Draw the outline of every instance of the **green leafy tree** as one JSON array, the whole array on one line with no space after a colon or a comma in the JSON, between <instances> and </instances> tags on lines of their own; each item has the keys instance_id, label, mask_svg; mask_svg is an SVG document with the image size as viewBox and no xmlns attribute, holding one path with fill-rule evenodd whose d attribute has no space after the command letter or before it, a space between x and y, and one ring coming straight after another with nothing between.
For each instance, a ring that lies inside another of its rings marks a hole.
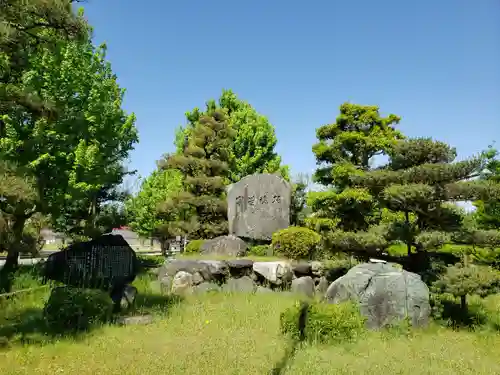
<instances>
[{"instance_id":1,"label":"green leafy tree","mask_svg":"<svg viewBox=\"0 0 500 375\"><path fill-rule=\"evenodd\" d=\"M126 202L126 210L130 218L129 225L134 232L143 237L152 237L164 222L158 215L158 206L167 201L181 191L182 187L182 174L177 170L172 169L160 170L157 169L149 176L142 181L139 191ZM176 219L175 215L172 220Z\"/></svg>"},{"instance_id":2,"label":"green leafy tree","mask_svg":"<svg viewBox=\"0 0 500 375\"><path fill-rule=\"evenodd\" d=\"M121 107L124 91L118 85L109 63L105 59L105 46L94 48L89 37L81 41L59 41L58 49L44 48L29 56L28 66L17 86L49 104L58 114L54 117L41 116L14 106L2 114L3 132L0 138L0 154L2 160L15 162L33 182L36 197L23 204L15 204L4 209L10 211L12 226L16 240L9 250L6 265L16 267L19 250L15 243L21 241L22 229L27 219L37 212L50 216L57 230L61 217L68 216L76 219L83 211L88 212L84 219L94 224L99 212L98 203L102 196L120 184L127 173L122 166L137 139L134 115L127 115ZM72 206L75 202L84 205L85 209L80 206L73 210Z\"/></svg>"},{"instance_id":3,"label":"green leafy tree","mask_svg":"<svg viewBox=\"0 0 500 375\"><path fill-rule=\"evenodd\" d=\"M378 106L367 106L348 103L340 105L340 114L334 123L320 127L316 132L319 142L312 147L318 167L313 177L314 181L328 188L326 191L312 192L308 195L308 206L312 208L313 214L308 220L308 225L318 231L327 233L339 227L344 230L358 230L367 229L372 222L375 209L375 203L367 190L359 189L351 189L349 185L349 177L353 174L358 174L370 170L377 156L386 155L403 135L393 127L401 121L399 117L392 114L386 117L381 117Z\"/></svg>"},{"instance_id":4,"label":"green leafy tree","mask_svg":"<svg viewBox=\"0 0 500 375\"><path fill-rule=\"evenodd\" d=\"M167 201L160 210L168 224L163 226L164 235L179 234L188 234L193 238L212 238L227 233L227 206L225 200L225 190L229 177L229 163L231 156L231 146L235 131L227 124L225 112L215 109L200 118L181 154L169 155L160 165L164 170L175 169L183 174L182 191ZM172 217L180 218L174 221Z\"/></svg>"},{"instance_id":5,"label":"green leafy tree","mask_svg":"<svg viewBox=\"0 0 500 375\"><path fill-rule=\"evenodd\" d=\"M236 182L248 175L256 173L279 173L289 181L289 169L285 166L281 166L281 158L275 151L277 140L274 128L266 117L260 114L248 103L240 99L230 90L223 90L217 104L214 100L207 101L205 113L196 108L185 114L188 122L185 128L181 127L177 130L175 144L178 153L182 153L184 147L202 115L218 109L222 110L226 113L228 125L236 132L231 149L229 164L229 181Z\"/></svg>"},{"instance_id":6,"label":"green leafy tree","mask_svg":"<svg viewBox=\"0 0 500 375\"><path fill-rule=\"evenodd\" d=\"M23 81L32 68L31 57L40 51L48 49L57 50L59 40L64 39L80 40L88 36L87 24L73 12L70 0L39 0L13 1L5 0L0 2L0 145L8 130L5 116L14 112L25 112L33 116L52 118L57 115L52 105L38 96L36 92L25 86ZM19 214L31 209L37 199L37 192L34 186L34 177L22 165L19 171L14 171L15 165L4 161L3 157L0 153L0 174L3 178L7 169L8 179L2 179L2 186L0 190L2 234L4 249L14 247L21 248L25 220L17 220ZM11 274L17 263L17 252L9 252L0 276ZM15 209L11 204L14 198L17 202ZM10 241L3 241L8 237Z\"/></svg>"},{"instance_id":7,"label":"green leafy tree","mask_svg":"<svg viewBox=\"0 0 500 375\"><path fill-rule=\"evenodd\" d=\"M500 229L500 199L492 199L488 201L479 200L474 202L475 210L474 217L481 229ZM500 184L500 163L499 152L491 146L484 154L487 159L486 172L480 177L484 180Z\"/></svg>"}]
</instances>

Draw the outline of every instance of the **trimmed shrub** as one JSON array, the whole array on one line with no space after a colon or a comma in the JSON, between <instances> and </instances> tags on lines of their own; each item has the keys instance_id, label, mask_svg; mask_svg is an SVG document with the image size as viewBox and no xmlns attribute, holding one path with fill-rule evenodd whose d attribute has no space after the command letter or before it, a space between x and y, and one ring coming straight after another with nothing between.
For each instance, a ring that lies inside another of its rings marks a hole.
<instances>
[{"instance_id":1,"label":"trimmed shrub","mask_svg":"<svg viewBox=\"0 0 500 375\"><path fill-rule=\"evenodd\" d=\"M53 289L43 311L45 320L50 331L57 334L71 332L88 330L93 325L105 323L110 319L113 307L113 302L108 294L100 290L64 287L58 287Z\"/></svg>"},{"instance_id":2,"label":"trimmed shrub","mask_svg":"<svg viewBox=\"0 0 500 375\"><path fill-rule=\"evenodd\" d=\"M317 233L310 229L302 227L290 227L274 233L272 237L272 244L275 254L279 254L292 259L310 259L315 253L321 241L321 236Z\"/></svg>"},{"instance_id":3,"label":"trimmed shrub","mask_svg":"<svg viewBox=\"0 0 500 375\"><path fill-rule=\"evenodd\" d=\"M164 256L156 255L137 255L137 257L142 267L147 268L153 268L162 266L165 262L165 258Z\"/></svg>"},{"instance_id":4,"label":"trimmed shrub","mask_svg":"<svg viewBox=\"0 0 500 375\"><path fill-rule=\"evenodd\" d=\"M205 241L206 240L201 239L197 239L195 240L191 240L185 247L184 252L187 254L193 254L200 253L200 251L201 247Z\"/></svg>"},{"instance_id":5,"label":"trimmed shrub","mask_svg":"<svg viewBox=\"0 0 500 375\"><path fill-rule=\"evenodd\" d=\"M272 254L272 250L271 246L267 245L255 245L257 246L253 246L249 249L249 253L252 255L257 256L271 256Z\"/></svg>"},{"instance_id":6,"label":"trimmed shrub","mask_svg":"<svg viewBox=\"0 0 500 375\"><path fill-rule=\"evenodd\" d=\"M351 302L336 304L330 304L318 302L313 302L308 305L305 320L305 340L312 343L337 343L355 339L360 336L365 332L365 319L360 313L359 308L355 303ZM280 318L281 333L297 341L300 337L299 320L301 309L301 305L298 301L294 306L289 308L282 313Z\"/></svg>"}]
</instances>

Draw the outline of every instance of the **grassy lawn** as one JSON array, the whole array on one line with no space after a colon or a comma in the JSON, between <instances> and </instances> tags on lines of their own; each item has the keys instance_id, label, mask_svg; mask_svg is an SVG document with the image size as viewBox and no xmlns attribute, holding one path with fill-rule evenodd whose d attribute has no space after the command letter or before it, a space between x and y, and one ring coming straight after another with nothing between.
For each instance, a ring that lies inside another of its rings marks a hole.
<instances>
[{"instance_id":1,"label":"grassy lawn","mask_svg":"<svg viewBox=\"0 0 500 375\"><path fill-rule=\"evenodd\" d=\"M82 337L51 340L35 331L13 341L10 347L0 351L0 374L6 374L121 374L232 374L268 374L282 360L290 345L279 332L279 317L281 312L295 302L294 296L275 294L220 294L189 297L173 304L146 304L144 310L155 314L155 322L147 326L107 326L97 329ZM497 358L500 336L488 330L479 332L459 331L432 326L428 329L405 334L381 332L368 332L359 341L332 346L305 345L297 350L296 355L285 367L283 374L368 374L372 375L399 374L500 374L500 362ZM44 289L0 304L0 328L19 322L25 323L38 318L49 291ZM153 276L143 275L136 280L135 284L143 295L151 299L149 283ZM494 296L488 299L488 309L492 315L500 316L500 296ZM16 284L18 289L36 284L26 273Z\"/></svg>"},{"instance_id":2,"label":"grassy lawn","mask_svg":"<svg viewBox=\"0 0 500 375\"><path fill-rule=\"evenodd\" d=\"M73 339L63 340L41 346L18 346L0 353L0 374L97 374L252 374L269 374L271 369L281 360L287 348L287 343L279 333L279 313L295 301L290 297L264 294L260 295L231 295L217 294L189 299L171 308L168 313L149 326L121 327L106 327L79 340ZM457 332L442 328L433 328L406 336L396 336L383 333L368 333L362 340L337 346L305 346L298 349L296 356L285 369L284 374L370 374L374 375L397 374L490 374L500 373L500 363L497 358L500 335L488 333Z\"/></svg>"}]
</instances>

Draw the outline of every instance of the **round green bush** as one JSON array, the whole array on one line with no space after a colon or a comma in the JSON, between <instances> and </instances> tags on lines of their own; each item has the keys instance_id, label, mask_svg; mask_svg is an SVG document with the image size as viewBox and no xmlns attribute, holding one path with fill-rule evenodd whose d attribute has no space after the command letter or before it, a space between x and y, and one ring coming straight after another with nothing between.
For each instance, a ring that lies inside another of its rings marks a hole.
<instances>
[{"instance_id":1,"label":"round green bush","mask_svg":"<svg viewBox=\"0 0 500 375\"><path fill-rule=\"evenodd\" d=\"M365 319L360 313L359 308L356 303L350 302L335 304L330 304L319 302L313 302L308 305L305 320L304 340L313 343L330 343L343 342L355 339L362 335L365 331ZM302 306L299 301L295 305L285 310L280 317L280 327L283 334L295 340L300 339L299 319Z\"/></svg>"},{"instance_id":2,"label":"round green bush","mask_svg":"<svg viewBox=\"0 0 500 375\"><path fill-rule=\"evenodd\" d=\"M53 289L49 298L44 308L43 314L48 327L51 332L61 334L61 333L86 330L95 324L105 323L110 319L113 307L113 302L108 294L100 290L65 287L58 287Z\"/></svg>"},{"instance_id":3,"label":"round green bush","mask_svg":"<svg viewBox=\"0 0 500 375\"><path fill-rule=\"evenodd\" d=\"M313 256L321 241L321 236L317 233L310 229L302 227L293 227L293 226L274 233L272 237L272 244L275 254L279 254L291 259L309 259Z\"/></svg>"},{"instance_id":4,"label":"round green bush","mask_svg":"<svg viewBox=\"0 0 500 375\"><path fill-rule=\"evenodd\" d=\"M184 252L187 254L193 254L200 253L200 251L201 247L205 241L206 240L201 239L197 239L195 240L191 240L185 247Z\"/></svg>"},{"instance_id":5,"label":"round green bush","mask_svg":"<svg viewBox=\"0 0 500 375\"><path fill-rule=\"evenodd\" d=\"M250 254L256 256L263 256L261 257L269 256L272 254L272 250L271 246L267 245L255 245L250 248L249 251Z\"/></svg>"}]
</instances>

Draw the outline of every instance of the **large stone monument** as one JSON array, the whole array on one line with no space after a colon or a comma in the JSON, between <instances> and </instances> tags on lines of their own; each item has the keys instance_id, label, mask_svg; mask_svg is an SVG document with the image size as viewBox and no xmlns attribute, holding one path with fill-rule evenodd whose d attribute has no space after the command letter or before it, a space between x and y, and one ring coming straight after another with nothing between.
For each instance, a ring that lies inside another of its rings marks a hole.
<instances>
[{"instance_id":1,"label":"large stone monument","mask_svg":"<svg viewBox=\"0 0 500 375\"><path fill-rule=\"evenodd\" d=\"M271 240L273 232L289 227L289 223L291 196L291 185L279 175L273 174L253 174L245 177L238 182L228 186L227 202L228 206L229 233L236 236L246 238L258 240Z\"/></svg>"}]
</instances>

